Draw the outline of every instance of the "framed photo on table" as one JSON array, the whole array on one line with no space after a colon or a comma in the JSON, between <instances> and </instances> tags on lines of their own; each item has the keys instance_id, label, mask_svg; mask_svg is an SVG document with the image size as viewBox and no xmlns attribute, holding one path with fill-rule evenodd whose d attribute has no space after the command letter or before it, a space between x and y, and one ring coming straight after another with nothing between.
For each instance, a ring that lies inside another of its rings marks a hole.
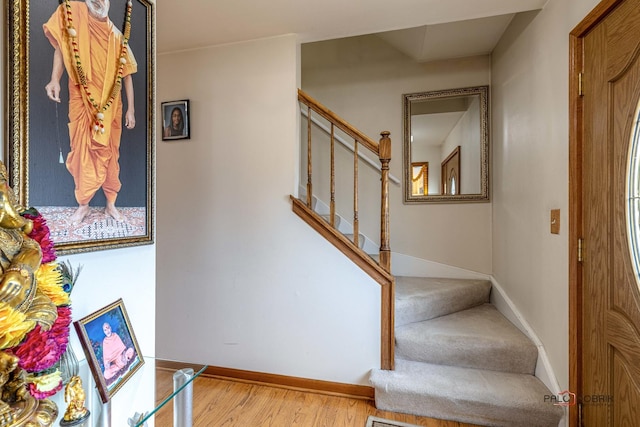
<instances>
[{"instance_id":1,"label":"framed photo on table","mask_svg":"<svg viewBox=\"0 0 640 427\"><path fill-rule=\"evenodd\" d=\"M5 45L8 120L5 142L5 158L10 183L23 207L35 207L47 221L56 250L61 255L153 243L154 224L155 76L155 0L132 0L130 9L126 0L110 0L103 18L112 21L111 32L105 35L116 49L99 49L103 42L88 30L89 15L102 12L91 10L83 0L40 1L32 0L8 0L5 9L7 26ZM92 69L95 54L104 60L105 67ZM60 66L60 81L52 78L55 66Z\"/></svg>"},{"instance_id":2,"label":"framed photo on table","mask_svg":"<svg viewBox=\"0 0 640 427\"><path fill-rule=\"evenodd\" d=\"M102 402L106 403L145 362L139 348L122 299L119 300L75 322L74 325L77 332Z\"/></svg>"},{"instance_id":3,"label":"framed photo on table","mask_svg":"<svg viewBox=\"0 0 640 427\"><path fill-rule=\"evenodd\" d=\"M190 119L189 100L182 100L178 101L162 102L161 109L163 118L162 137L162 141L185 139L190 139Z\"/></svg>"}]
</instances>

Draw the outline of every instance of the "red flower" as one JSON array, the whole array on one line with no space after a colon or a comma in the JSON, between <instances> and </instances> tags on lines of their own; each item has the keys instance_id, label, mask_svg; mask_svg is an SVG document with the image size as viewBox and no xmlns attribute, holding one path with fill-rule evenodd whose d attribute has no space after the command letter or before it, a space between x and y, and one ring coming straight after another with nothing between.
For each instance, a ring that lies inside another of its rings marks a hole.
<instances>
[{"instance_id":1,"label":"red flower","mask_svg":"<svg viewBox=\"0 0 640 427\"><path fill-rule=\"evenodd\" d=\"M23 213L24 217L33 221L33 229L29 235L29 237L37 241L41 247L43 255L42 263L47 263L55 260L56 256L53 243L50 239L50 230L44 217L34 209L33 209Z\"/></svg>"},{"instance_id":2,"label":"red flower","mask_svg":"<svg viewBox=\"0 0 640 427\"><path fill-rule=\"evenodd\" d=\"M60 358L66 349L69 337L69 326L71 322L71 309L67 306L57 307L58 313L58 317L49 331L43 331L39 324L30 332L27 335L20 345L11 350L20 359L18 363L21 368L28 372L38 372L52 367Z\"/></svg>"}]
</instances>

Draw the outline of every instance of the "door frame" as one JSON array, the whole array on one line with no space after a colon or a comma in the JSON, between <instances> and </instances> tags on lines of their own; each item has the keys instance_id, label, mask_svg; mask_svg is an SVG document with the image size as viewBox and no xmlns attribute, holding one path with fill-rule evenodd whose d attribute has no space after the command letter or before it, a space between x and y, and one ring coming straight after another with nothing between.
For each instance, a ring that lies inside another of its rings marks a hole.
<instances>
[{"instance_id":1,"label":"door frame","mask_svg":"<svg viewBox=\"0 0 640 427\"><path fill-rule=\"evenodd\" d=\"M584 46L584 38L589 31L598 24L616 7L625 0L603 0L570 32L569 49L569 206L569 357L569 389L578 396L582 395L582 286L582 273L581 264L578 259L579 246L577 241L582 237L583 217L583 209L584 205L582 194L583 188L582 159L584 139L583 126L584 122L583 109L583 99L580 93L581 89L581 79L580 74L584 68L583 54ZM578 426L578 405L569 406L569 426Z\"/></svg>"}]
</instances>

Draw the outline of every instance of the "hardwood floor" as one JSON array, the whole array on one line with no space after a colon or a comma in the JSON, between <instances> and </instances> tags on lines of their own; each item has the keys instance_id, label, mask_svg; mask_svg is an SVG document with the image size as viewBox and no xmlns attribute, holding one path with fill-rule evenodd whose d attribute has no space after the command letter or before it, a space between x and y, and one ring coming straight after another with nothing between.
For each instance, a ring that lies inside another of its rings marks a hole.
<instances>
[{"instance_id":1,"label":"hardwood floor","mask_svg":"<svg viewBox=\"0 0 640 427\"><path fill-rule=\"evenodd\" d=\"M195 380L193 391L193 427L256 427L260 426L281 427L364 427L369 415L413 424L425 427L475 427L470 424L437 420L428 418L376 410L372 401L303 391L210 377L200 377ZM171 393L173 370L157 369L157 396L165 396ZM157 413L155 420L156 427L171 427L173 422L173 404L169 403Z\"/></svg>"}]
</instances>

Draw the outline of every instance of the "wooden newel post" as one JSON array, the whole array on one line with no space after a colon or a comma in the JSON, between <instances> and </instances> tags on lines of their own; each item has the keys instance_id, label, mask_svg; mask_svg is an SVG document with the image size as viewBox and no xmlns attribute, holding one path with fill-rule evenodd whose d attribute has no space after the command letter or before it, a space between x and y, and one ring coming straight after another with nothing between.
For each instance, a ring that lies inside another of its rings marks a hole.
<instances>
[{"instance_id":1,"label":"wooden newel post","mask_svg":"<svg viewBox=\"0 0 640 427\"><path fill-rule=\"evenodd\" d=\"M382 131L379 143L379 157L381 164L381 224L380 251L379 255L380 259L380 266L388 272L391 272L391 259L389 243L389 165L391 158L391 141L389 131Z\"/></svg>"}]
</instances>

